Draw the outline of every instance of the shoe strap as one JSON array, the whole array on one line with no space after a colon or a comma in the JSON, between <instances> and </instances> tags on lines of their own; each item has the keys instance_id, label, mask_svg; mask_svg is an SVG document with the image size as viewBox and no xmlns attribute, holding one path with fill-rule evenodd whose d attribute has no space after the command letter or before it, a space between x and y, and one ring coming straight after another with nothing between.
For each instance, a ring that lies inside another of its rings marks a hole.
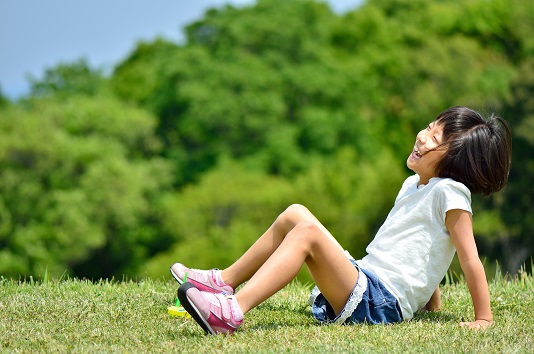
<instances>
[{"instance_id":1,"label":"shoe strap","mask_svg":"<svg viewBox=\"0 0 534 354\"><path fill-rule=\"evenodd\" d=\"M221 294L215 294L220 303L221 315L223 320L228 322L231 318L231 314L230 305L228 299L225 295Z\"/></svg>"}]
</instances>

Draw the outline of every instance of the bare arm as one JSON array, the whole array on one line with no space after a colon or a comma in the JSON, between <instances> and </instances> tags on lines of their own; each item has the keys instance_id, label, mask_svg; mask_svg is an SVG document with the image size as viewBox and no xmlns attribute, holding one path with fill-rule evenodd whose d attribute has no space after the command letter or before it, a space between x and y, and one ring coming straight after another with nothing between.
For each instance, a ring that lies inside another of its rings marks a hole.
<instances>
[{"instance_id":1,"label":"bare arm","mask_svg":"<svg viewBox=\"0 0 534 354\"><path fill-rule=\"evenodd\" d=\"M473 235L471 215L469 212L457 209L447 211L446 218L446 225L449 232L455 245L462 270L464 274L474 306L475 318L475 322L461 322L459 326L466 326L470 328L485 328L491 324L493 320L490 304L490 300L488 286L484 269L480 260Z\"/></svg>"},{"instance_id":2,"label":"bare arm","mask_svg":"<svg viewBox=\"0 0 534 354\"><path fill-rule=\"evenodd\" d=\"M439 311L441 307L441 299L439 285L432 295L428 302L425 306L424 309L427 311Z\"/></svg>"}]
</instances>

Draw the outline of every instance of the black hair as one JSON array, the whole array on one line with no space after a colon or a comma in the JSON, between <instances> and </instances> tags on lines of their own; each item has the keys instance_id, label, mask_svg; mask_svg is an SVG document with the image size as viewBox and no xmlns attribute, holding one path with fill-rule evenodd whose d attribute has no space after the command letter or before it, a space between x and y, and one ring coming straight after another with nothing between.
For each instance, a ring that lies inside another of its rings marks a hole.
<instances>
[{"instance_id":1,"label":"black hair","mask_svg":"<svg viewBox=\"0 0 534 354\"><path fill-rule=\"evenodd\" d=\"M472 193L488 195L502 189L507 182L511 163L511 157L512 143L510 127L506 121L500 117L492 114L487 120L481 114L467 107L455 106L444 111L436 119L436 123L442 126L443 132L442 138L444 142L437 148L446 147L446 151L442 158L437 164L435 169L438 177L448 177L464 184Z\"/></svg>"}]
</instances>

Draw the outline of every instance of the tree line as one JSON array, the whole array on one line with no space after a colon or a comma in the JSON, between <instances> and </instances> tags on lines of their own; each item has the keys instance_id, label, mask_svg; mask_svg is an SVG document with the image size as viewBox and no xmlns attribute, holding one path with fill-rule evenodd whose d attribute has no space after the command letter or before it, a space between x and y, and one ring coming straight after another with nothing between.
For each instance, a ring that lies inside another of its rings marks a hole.
<instances>
[{"instance_id":1,"label":"tree line","mask_svg":"<svg viewBox=\"0 0 534 354\"><path fill-rule=\"evenodd\" d=\"M403 180L411 173L404 165L418 131L450 105L465 105L489 115L494 112L510 122L514 139L512 167L506 189L491 197L474 197L474 227L480 253L492 264L498 261L506 272L515 273L534 254L533 230L534 121L534 4L529 0L369 0L349 13L337 14L321 1L258 0L253 6L212 8L199 20L184 28L187 40L181 45L162 38L141 43L108 74L89 66L84 58L47 69L41 79L31 79L31 93L14 102L0 95L0 275L11 277L66 273L78 277L162 276L173 262L180 261L195 267L223 267L238 257L290 203L305 204L355 257L360 257L390 209Z\"/></svg>"}]
</instances>

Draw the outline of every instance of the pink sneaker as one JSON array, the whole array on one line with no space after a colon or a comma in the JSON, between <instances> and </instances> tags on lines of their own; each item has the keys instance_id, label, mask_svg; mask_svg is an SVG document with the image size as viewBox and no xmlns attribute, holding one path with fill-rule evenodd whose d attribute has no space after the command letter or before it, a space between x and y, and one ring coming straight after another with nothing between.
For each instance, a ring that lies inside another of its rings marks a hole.
<instances>
[{"instance_id":1,"label":"pink sneaker","mask_svg":"<svg viewBox=\"0 0 534 354\"><path fill-rule=\"evenodd\" d=\"M171 266L170 271L174 278L180 285L184 284L184 280L195 285L198 290L214 293L223 293L232 295L234 294L234 290L230 285L218 286L215 280L215 271L219 271L217 269L205 270L189 269L180 263L176 263Z\"/></svg>"},{"instance_id":2,"label":"pink sneaker","mask_svg":"<svg viewBox=\"0 0 534 354\"><path fill-rule=\"evenodd\" d=\"M226 295L219 293L215 294L210 292L200 292L192 283L185 283L179 287L178 292L179 299L182 305L186 310L207 334L231 334L243 323L243 316L240 310L232 310L231 302L236 300L233 295Z\"/></svg>"}]
</instances>

